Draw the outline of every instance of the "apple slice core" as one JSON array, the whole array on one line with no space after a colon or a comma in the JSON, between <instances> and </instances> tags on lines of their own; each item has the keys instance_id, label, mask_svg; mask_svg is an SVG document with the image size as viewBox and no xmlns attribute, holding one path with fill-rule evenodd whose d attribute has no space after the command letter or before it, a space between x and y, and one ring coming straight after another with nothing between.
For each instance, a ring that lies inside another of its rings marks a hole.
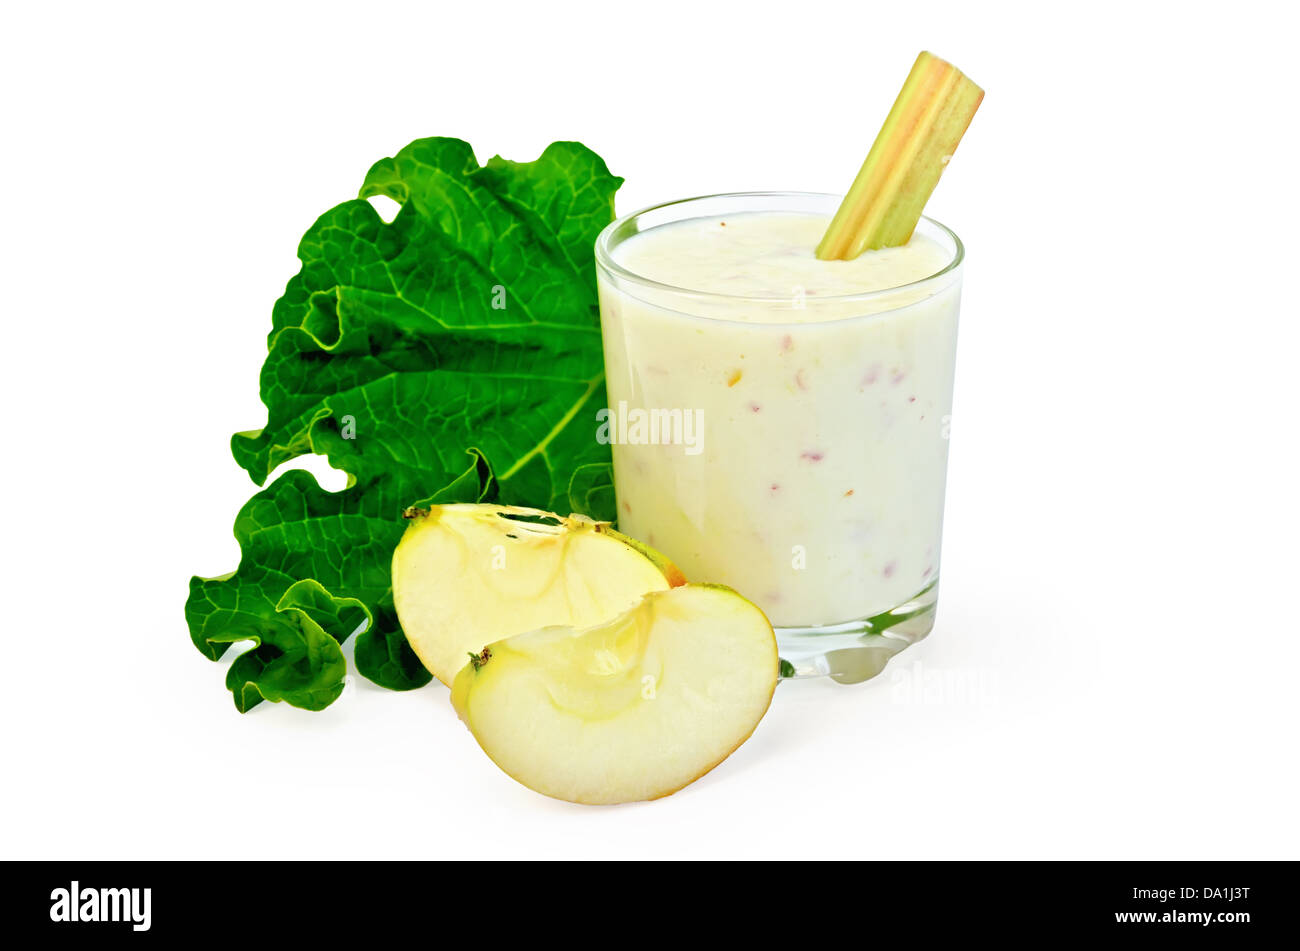
<instances>
[{"instance_id":1,"label":"apple slice core","mask_svg":"<svg viewBox=\"0 0 1300 951\"><path fill-rule=\"evenodd\" d=\"M773 629L761 610L732 590L719 585L688 585L649 593L637 605L614 618L590 627L547 627L490 644L458 673L452 690L452 704L491 759L517 781L548 796L579 803L604 804L653 799L669 795L708 772L748 738L768 708L777 682L779 663Z\"/></svg>"}]
</instances>

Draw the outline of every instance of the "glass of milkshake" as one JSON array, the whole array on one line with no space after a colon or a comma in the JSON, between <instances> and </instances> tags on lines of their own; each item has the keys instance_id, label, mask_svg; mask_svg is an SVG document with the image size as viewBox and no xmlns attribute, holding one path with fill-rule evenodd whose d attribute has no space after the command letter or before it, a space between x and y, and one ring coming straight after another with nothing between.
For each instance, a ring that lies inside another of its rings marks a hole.
<instances>
[{"instance_id":1,"label":"glass of milkshake","mask_svg":"<svg viewBox=\"0 0 1300 951\"><path fill-rule=\"evenodd\" d=\"M692 581L728 584L761 607L776 627L785 675L828 675L842 682L862 681L880 672L891 655L931 631L936 604L963 250L954 232L923 217L908 245L864 253L851 260L819 260L813 253L839 203L838 196L801 193L743 193L696 198L660 205L616 220L597 239L598 285L610 406L602 436L612 443L619 528L667 554Z\"/></svg>"}]
</instances>

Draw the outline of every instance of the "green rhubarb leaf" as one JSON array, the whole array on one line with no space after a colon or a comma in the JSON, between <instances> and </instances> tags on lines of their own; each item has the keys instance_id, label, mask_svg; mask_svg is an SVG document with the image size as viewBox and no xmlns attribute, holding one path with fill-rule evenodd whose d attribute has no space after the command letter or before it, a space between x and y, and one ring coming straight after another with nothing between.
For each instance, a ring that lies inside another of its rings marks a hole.
<instances>
[{"instance_id":1,"label":"green rhubarb leaf","mask_svg":"<svg viewBox=\"0 0 1300 951\"><path fill-rule=\"evenodd\" d=\"M606 463L584 465L573 471L568 490L568 507L571 512L589 513L594 512L608 513L608 520L613 520L616 510L612 464Z\"/></svg>"},{"instance_id":2,"label":"green rhubarb leaf","mask_svg":"<svg viewBox=\"0 0 1300 951\"><path fill-rule=\"evenodd\" d=\"M466 142L434 137L417 141L371 168L358 197L321 215L299 244L300 270L275 306L261 384L268 425L232 437L232 454L260 486L280 464L307 453L319 454L350 477L347 489L329 493L301 469L287 471L245 504L234 524L242 555L238 571L218 579L193 579L186 614L194 644L214 660L235 641L252 640L257 646L231 666L230 685L241 711L265 697L316 710L332 701L342 686L333 649L350 636L349 618L280 605L297 584L311 580L315 595L365 613L369 624L356 640L357 671L385 687L411 690L430 679L402 636L392 604L389 566L408 505L483 500L575 511L606 520L614 517L609 448L595 441L595 412L606 403L592 249L596 235L613 217L613 195L620 183L598 156L576 143L552 143L534 163L513 163L496 157L480 167ZM395 218L386 224L366 199L382 194L402 205Z\"/></svg>"},{"instance_id":3,"label":"green rhubarb leaf","mask_svg":"<svg viewBox=\"0 0 1300 951\"><path fill-rule=\"evenodd\" d=\"M274 608L281 624L268 626L264 634L253 637L254 647L236 658L228 671L227 684L241 713L264 700L283 701L305 709L319 710L333 702L343 690L346 664L338 641L325 632L324 625L336 630L346 630L349 624L371 622L370 612L356 599L334 597L315 581L305 580L290 585Z\"/></svg>"}]
</instances>

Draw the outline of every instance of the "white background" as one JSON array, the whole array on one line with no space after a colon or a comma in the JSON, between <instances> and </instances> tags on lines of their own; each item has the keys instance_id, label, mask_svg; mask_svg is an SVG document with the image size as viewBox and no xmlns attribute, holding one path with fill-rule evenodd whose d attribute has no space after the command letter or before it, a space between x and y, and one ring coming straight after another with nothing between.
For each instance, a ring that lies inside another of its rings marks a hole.
<instances>
[{"instance_id":1,"label":"white background","mask_svg":"<svg viewBox=\"0 0 1300 951\"><path fill-rule=\"evenodd\" d=\"M3 113L4 608L0 852L6 858L240 857L1299 857L1296 680L1300 667L1296 598L1298 329L1295 20L1292 4L707 3L320 5L8 5L0 31ZM228 456L229 433L263 425L257 381L272 304L296 269L296 241L320 212L353 195L370 164L421 135L459 135L488 156L530 160L552 139L581 139L625 177L619 212L682 195L755 188L843 191L852 178L917 51L925 47L955 62L988 90L986 100L928 210L968 242L940 615L934 634L871 684L787 683L752 740L702 781L659 803L590 809L543 799L497 772L453 714L442 686L397 695L362 682L323 714L266 704L240 717L214 665L191 646L181 614L190 574L219 575L237 564L232 519L255 487Z\"/></svg>"}]
</instances>

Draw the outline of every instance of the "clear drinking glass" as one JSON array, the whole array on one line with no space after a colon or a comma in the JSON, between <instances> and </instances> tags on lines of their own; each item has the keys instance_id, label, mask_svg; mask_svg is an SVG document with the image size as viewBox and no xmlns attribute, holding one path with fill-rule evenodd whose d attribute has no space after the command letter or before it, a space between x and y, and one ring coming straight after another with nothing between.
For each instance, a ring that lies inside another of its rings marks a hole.
<instances>
[{"instance_id":1,"label":"clear drinking glass","mask_svg":"<svg viewBox=\"0 0 1300 951\"><path fill-rule=\"evenodd\" d=\"M916 230L945 249L947 263L937 273L900 287L846 296L820 297L795 287L785 298L746 297L689 290L644 278L617 263L621 243L653 227L695 218L762 212L834 213L839 196L803 193L737 193L689 199L653 207L619 219L600 233L596 255L620 528L673 558L689 580L728 584L761 607L774 624L786 676L827 675L845 683L878 675L891 655L930 633L935 615L963 250L955 233L925 217ZM681 438L680 418L698 431Z\"/></svg>"}]
</instances>

